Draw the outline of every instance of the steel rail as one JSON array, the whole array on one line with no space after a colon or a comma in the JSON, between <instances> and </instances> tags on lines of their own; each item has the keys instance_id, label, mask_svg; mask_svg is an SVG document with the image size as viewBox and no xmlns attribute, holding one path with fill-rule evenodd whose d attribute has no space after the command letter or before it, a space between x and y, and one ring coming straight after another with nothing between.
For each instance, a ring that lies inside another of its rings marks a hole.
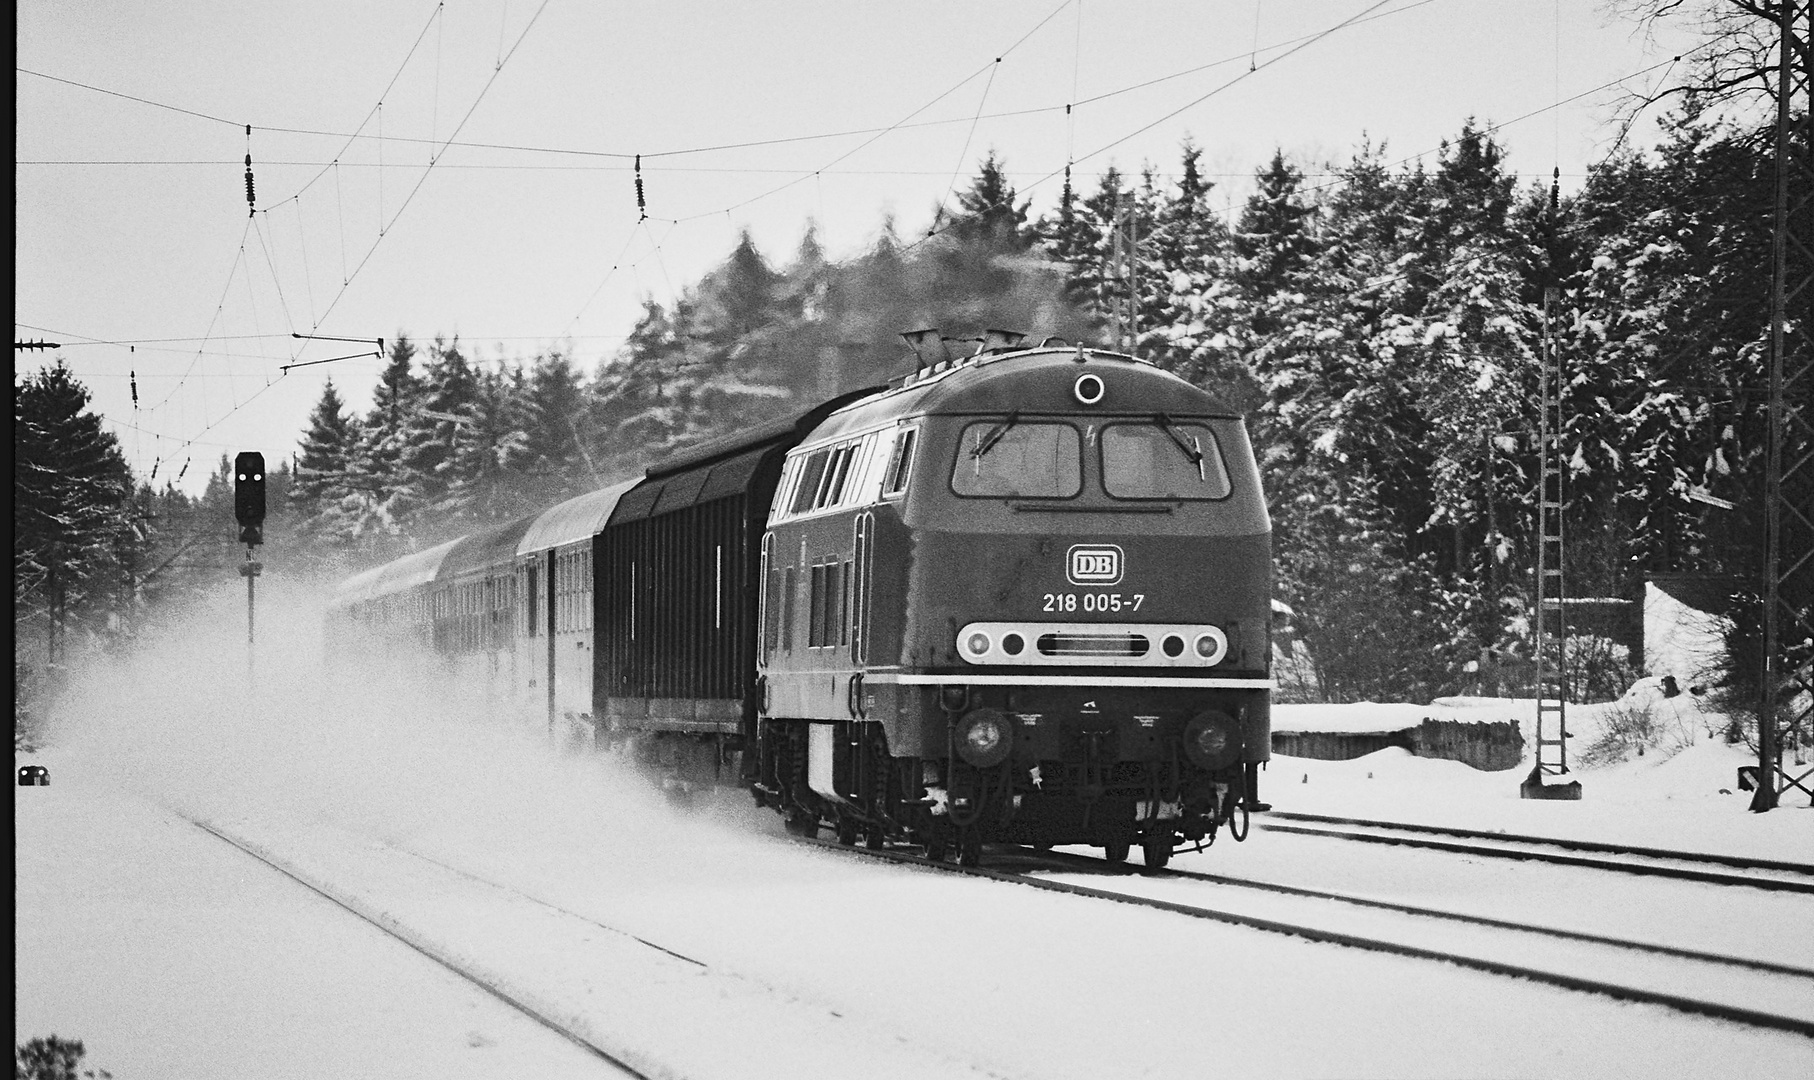
<instances>
[{"instance_id":1,"label":"steel rail","mask_svg":"<svg viewBox=\"0 0 1814 1080\"><path fill-rule=\"evenodd\" d=\"M1743 886L1767 890L1814 894L1814 881L1804 882L1778 878L1756 877L1648 863L1548 853L1526 849L1459 843L1377 833L1351 832L1294 825L1276 824L1258 821L1256 827L1272 832L1409 847L1494 858L1525 860L1731 886ZM1506 843L1519 842L1507 837Z\"/></svg>"},{"instance_id":2,"label":"steel rail","mask_svg":"<svg viewBox=\"0 0 1814 1080\"><path fill-rule=\"evenodd\" d=\"M1814 980L1814 969L1773 962L1706 952L1653 943L1425 907L1256 880L1167 867L1143 872L1146 876L1183 878L1227 886L1316 899L1330 900L1356 906L1570 940L1764 972ZM1039 852L1040 857L1068 862L1090 869L1122 867L1129 876L1142 871L1103 859L1069 852Z\"/></svg>"},{"instance_id":3,"label":"steel rail","mask_svg":"<svg viewBox=\"0 0 1814 1080\"><path fill-rule=\"evenodd\" d=\"M1814 1038L1814 1021L1514 964L1304 925L1073 884L1033 878L1026 875L932 860L896 850L843 846L832 840L796 837L797 842L938 871L956 873L1034 889L1161 910L1179 915L1393 955L1452 964L1457 966L1618 999L1658 1005L1679 1011Z\"/></svg>"},{"instance_id":4,"label":"steel rail","mask_svg":"<svg viewBox=\"0 0 1814 1080\"><path fill-rule=\"evenodd\" d=\"M629 1075L645 1080L653 1078L623 1061L529 1004L520 1000L438 952L429 944L384 922L351 900L303 876L257 845L234 835L212 824L171 808L176 816L298 883L457 976Z\"/></svg>"},{"instance_id":5,"label":"steel rail","mask_svg":"<svg viewBox=\"0 0 1814 1080\"><path fill-rule=\"evenodd\" d=\"M1814 864L1761 859L1714 853L1690 852L1599 842L1494 832L1452 827L1379 821L1366 819L1274 810L1267 813L1267 817L1287 820L1393 829L1401 831L1547 845L1572 850L1638 855L1647 857L1719 864L1744 869L1761 869L1797 873L1814 876Z\"/></svg>"}]
</instances>

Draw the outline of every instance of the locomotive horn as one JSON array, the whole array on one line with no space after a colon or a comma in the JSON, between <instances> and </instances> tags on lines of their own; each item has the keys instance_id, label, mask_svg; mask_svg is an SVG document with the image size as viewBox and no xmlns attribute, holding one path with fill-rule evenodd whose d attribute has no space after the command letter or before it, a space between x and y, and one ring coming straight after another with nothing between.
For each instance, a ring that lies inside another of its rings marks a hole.
<instances>
[{"instance_id":1,"label":"locomotive horn","mask_svg":"<svg viewBox=\"0 0 1814 1080\"><path fill-rule=\"evenodd\" d=\"M951 359L949 351L938 328L924 328L900 334L915 353L920 368ZM929 357L926 350L936 346L939 353L935 356Z\"/></svg>"},{"instance_id":2,"label":"locomotive horn","mask_svg":"<svg viewBox=\"0 0 1814 1080\"><path fill-rule=\"evenodd\" d=\"M996 329L985 329L984 334L982 352L990 352L1013 349L1026 339L1028 335L1020 332Z\"/></svg>"}]
</instances>

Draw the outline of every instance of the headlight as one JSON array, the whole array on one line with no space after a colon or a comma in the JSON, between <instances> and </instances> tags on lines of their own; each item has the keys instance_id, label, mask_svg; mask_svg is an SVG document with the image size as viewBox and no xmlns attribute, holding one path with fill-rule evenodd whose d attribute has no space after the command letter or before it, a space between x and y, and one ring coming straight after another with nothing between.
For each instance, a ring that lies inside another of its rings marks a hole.
<instances>
[{"instance_id":1,"label":"headlight","mask_svg":"<svg viewBox=\"0 0 1814 1080\"><path fill-rule=\"evenodd\" d=\"M955 735L957 753L966 762L977 767L988 767L996 765L1006 759L1012 748L1012 729L1005 715L996 709L980 708L967 713L959 720Z\"/></svg>"},{"instance_id":2,"label":"headlight","mask_svg":"<svg viewBox=\"0 0 1814 1080\"><path fill-rule=\"evenodd\" d=\"M1194 717L1186 727L1184 734L1184 749L1190 760L1200 768L1213 771L1232 765L1238 757L1240 748L1235 720L1227 714L1217 710L1207 710Z\"/></svg>"},{"instance_id":3,"label":"headlight","mask_svg":"<svg viewBox=\"0 0 1814 1080\"><path fill-rule=\"evenodd\" d=\"M989 636L980 632L970 634L966 641L966 647L971 654L979 656L986 654L990 650L991 642Z\"/></svg>"},{"instance_id":4,"label":"headlight","mask_svg":"<svg viewBox=\"0 0 1814 1080\"><path fill-rule=\"evenodd\" d=\"M1195 652L1202 662L1211 666L1221 662L1227 651L1227 640L1225 635L1219 628L1211 626L1197 636L1194 643Z\"/></svg>"}]
</instances>

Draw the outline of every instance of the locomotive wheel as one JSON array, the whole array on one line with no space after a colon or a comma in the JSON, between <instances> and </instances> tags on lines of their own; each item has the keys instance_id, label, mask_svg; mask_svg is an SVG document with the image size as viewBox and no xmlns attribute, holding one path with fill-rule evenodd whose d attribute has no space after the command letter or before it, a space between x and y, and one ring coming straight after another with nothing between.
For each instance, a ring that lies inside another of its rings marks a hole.
<instances>
[{"instance_id":1,"label":"locomotive wheel","mask_svg":"<svg viewBox=\"0 0 1814 1080\"><path fill-rule=\"evenodd\" d=\"M872 823L865 832L865 846L872 850L879 850L884 847L885 836L882 825Z\"/></svg>"},{"instance_id":2,"label":"locomotive wheel","mask_svg":"<svg viewBox=\"0 0 1814 1080\"><path fill-rule=\"evenodd\" d=\"M818 834L819 824L818 818L795 809L786 819L786 828L789 833L809 839L815 838Z\"/></svg>"},{"instance_id":3,"label":"locomotive wheel","mask_svg":"<svg viewBox=\"0 0 1814 1080\"><path fill-rule=\"evenodd\" d=\"M960 834L958 842L959 851L958 858L959 865L973 867L980 864L981 841L981 834L975 827L963 829Z\"/></svg>"},{"instance_id":4,"label":"locomotive wheel","mask_svg":"<svg viewBox=\"0 0 1814 1080\"><path fill-rule=\"evenodd\" d=\"M1148 836L1142 843L1144 861L1147 868L1156 869L1165 867L1169 861L1172 851L1172 838L1169 834Z\"/></svg>"},{"instance_id":5,"label":"locomotive wheel","mask_svg":"<svg viewBox=\"0 0 1814 1080\"><path fill-rule=\"evenodd\" d=\"M932 861L943 861L946 857L948 849L948 843L946 835L942 832L936 832L925 839L925 857Z\"/></svg>"},{"instance_id":6,"label":"locomotive wheel","mask_svg":"<svg viewBox=\"0 0 1814 1080\"><path fill-rule=\"evenodd\" d=\"M1112 863L1121 863L1127 860L1131 844L1126 841L1116 841L1103 845L1105 859Z\"/></svg>"},{"instance_id":7,"label":"locomotive wheel","mask_svg":"<svg viewBox=\"0 0 1814 1080\"><path fill-rule=\"evenodd\" d=\"M858 830L857 822L853 818L847 817L839 817L836 829L836 838L838 843L843 846L855 846Z\"/></svg>"}]
</instances>

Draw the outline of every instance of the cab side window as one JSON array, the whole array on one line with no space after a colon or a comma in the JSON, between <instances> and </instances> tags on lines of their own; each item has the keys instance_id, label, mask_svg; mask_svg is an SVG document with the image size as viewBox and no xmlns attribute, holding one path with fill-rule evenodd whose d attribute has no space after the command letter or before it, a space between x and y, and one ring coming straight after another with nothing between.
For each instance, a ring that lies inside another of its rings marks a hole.
<instances>
[{"instance_id":1,"label":"cab side window","mask_svg":"<svg viewBox=\"0 0 1814 1080\"><path fill-rule=\"evenodd\" d=\"M790 516L805 513L813 509L826 471L827 462L830 456L830 450L819 450L808 456L800 468L791 503L788 509Z\"/></svg>"},{"instance_id":2,"label":"cab side window","mask_svg":"<svg viewBox=\"0 0 1814 1080\"><path fill-rule=\"evenodd\" d=\"M896 436L891 457L884 478L881 495L884 499L904 495L911 473L915 446L917 439L917 428L910 427L901 430Z\"/></svg>"}]
</instances>

